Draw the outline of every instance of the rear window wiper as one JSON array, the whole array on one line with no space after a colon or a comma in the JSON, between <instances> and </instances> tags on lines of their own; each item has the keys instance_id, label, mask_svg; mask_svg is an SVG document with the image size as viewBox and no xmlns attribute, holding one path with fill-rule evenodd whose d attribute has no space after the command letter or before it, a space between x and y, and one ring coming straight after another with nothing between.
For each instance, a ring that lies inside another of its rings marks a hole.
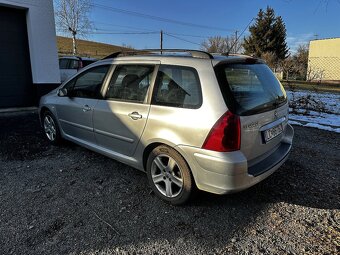
<instances>
[{"instance_id":1,"label":"rear window wiper","mask_svg":"<svg viewBox=\"0 0 340 255\"><path fill-rule=\"evenodd\" d=\"M282 96L277 96L274 102L273 101L273 106L276 107L280 106L280 105L286 101L286 98L284 96L280 97Z\"/></svg>"}]
</instances>

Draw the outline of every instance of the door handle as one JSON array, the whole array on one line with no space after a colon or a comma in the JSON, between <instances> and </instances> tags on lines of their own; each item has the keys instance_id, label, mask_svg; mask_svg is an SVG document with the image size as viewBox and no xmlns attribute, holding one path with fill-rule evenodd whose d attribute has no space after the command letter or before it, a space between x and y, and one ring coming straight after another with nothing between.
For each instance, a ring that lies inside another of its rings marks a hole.
<instances>
[{"instance_id":1,"label":"door handle","mask_svg":"<svg viewBox=\"0 0 340 255\"><path fill-rule=\"evenodd\" d=\"M131 119L136 120L143 118L142 117L142 115L137 112L131 112L133 113L129 113L128 115Z\"/></svg>"},{"instance_id":2,"label":"door handle","mask_svg":"<svg viewBox=\"0 0 340 255\"><path fill-rule=\"evenodd\" d=\"M91 111L92 110L91 107L87 106L89 105L84 105L83 108L83 112Z\"/></svg>"}]
</instances>

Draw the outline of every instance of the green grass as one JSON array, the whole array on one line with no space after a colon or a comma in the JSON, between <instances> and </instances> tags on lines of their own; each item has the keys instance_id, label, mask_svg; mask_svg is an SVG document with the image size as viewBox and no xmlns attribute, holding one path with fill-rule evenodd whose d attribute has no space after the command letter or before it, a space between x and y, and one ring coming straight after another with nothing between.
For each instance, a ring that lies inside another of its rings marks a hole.
<instances>
[{"instance_id":1,"label":"green grass","mask_svg":"<svg viewBox=\"0 0 340 255\"><path fill-rule=\"evenodd\" d=\"M99 59L118 51L126 50L128 49L120 46L119 46L102 43L95 42L83 40L78 39L77 42L78 56L98 58ZM58 54L59 56L63 55L72 55L72 40L73 39L64 37L58 36L57 37L57 42Z\"/></svg>"}]
</instances>

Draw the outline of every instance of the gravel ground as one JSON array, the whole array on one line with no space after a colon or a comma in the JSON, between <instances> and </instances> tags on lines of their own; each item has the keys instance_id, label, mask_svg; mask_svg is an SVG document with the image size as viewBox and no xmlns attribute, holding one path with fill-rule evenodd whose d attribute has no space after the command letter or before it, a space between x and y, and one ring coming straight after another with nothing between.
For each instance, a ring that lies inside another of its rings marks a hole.
<instances>
[{"instance_id":1,"label":"gravel ground","mask_svg":"<svg viewBox=\"0 0 340 255\"><path fill-rule=\"evenodd\" d=\"M161 201L150 192L146 177L143 173L110 159L69 143L59 147L51 146L44 137L39 125L37 114L33 112L0 114L0 254L7 254L339 254L340 248L340 134L309 128L295 127L295 141L292 153L288 161L273 175L261 183L245 191L232 195L220 196L199 192L197 196L190 204L180 207L171 206Z\"/></svg>"}]
</instances>

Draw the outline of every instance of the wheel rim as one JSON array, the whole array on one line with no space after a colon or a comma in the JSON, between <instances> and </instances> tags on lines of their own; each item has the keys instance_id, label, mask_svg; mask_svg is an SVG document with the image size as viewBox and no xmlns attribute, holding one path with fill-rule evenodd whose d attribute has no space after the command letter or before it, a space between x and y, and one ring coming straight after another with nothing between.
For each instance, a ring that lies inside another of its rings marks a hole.
<instances>
[{"instance_id":1,"label":"wheel rim","mask_svg":"<svg viewBox=\"0 0 340 255\"><path fill-rule=\"evenodd\" d=\"M175 197L179 195L183 188L183 178L182 171L175 160L168 155L162 154L156 157L153 161L151 167L151 176L154 184L160 193L165 196L169 198Z\"/></svg>"},{"instance_id":2,"label":"wheel rim","mask_svg":"<svg viewBox=\"0 0 340 255\"><path fill-rule=\"evenodd\" d=\"M50 115L46 115L44 119L44 127L45 133L48 138L50 141L54 141L56 138L56 126L54 121Z\"/></svg>"}]
</instances>

